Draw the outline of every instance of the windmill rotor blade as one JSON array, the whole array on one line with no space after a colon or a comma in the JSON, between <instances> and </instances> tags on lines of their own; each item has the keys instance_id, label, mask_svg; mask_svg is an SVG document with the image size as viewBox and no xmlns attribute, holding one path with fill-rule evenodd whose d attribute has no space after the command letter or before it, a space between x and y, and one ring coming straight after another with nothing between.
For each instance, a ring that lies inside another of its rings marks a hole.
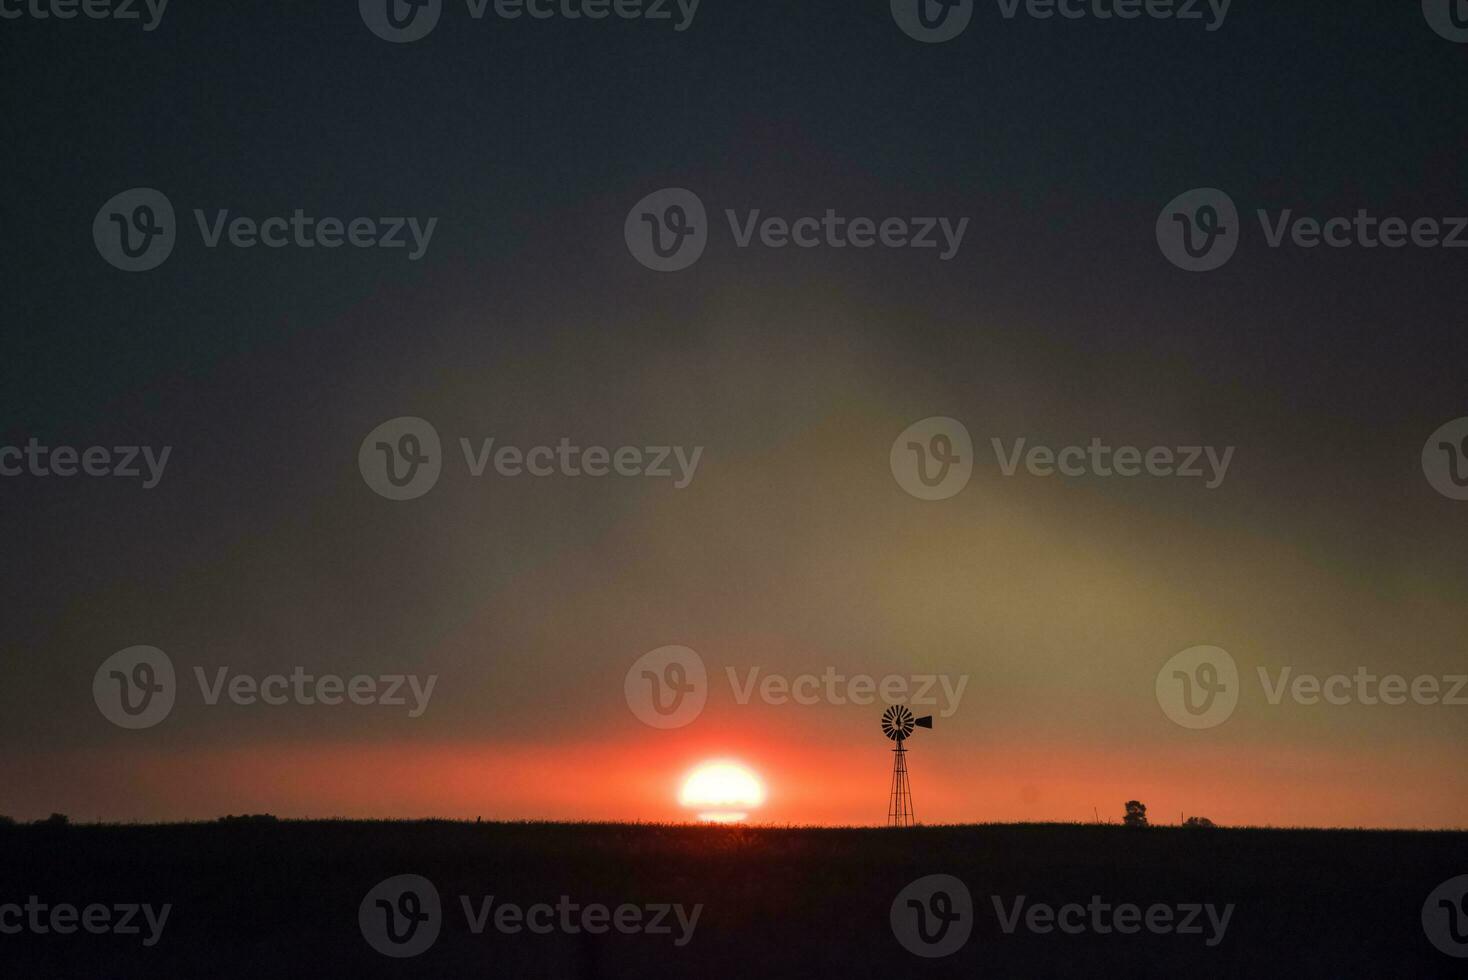
<instances>
[{"instance_id":1,"label":"windmill rotor blade","mask_svg":"<svg viewBox=\"0 0 1468 980\"><path fill-rule=\"evenodd\" d=\"M904 706L895 705L887 707L882 716L882 729L885 736L891 739L900 741L911 733L912 726L911 715Z\"/></svg>"}]
</instances>

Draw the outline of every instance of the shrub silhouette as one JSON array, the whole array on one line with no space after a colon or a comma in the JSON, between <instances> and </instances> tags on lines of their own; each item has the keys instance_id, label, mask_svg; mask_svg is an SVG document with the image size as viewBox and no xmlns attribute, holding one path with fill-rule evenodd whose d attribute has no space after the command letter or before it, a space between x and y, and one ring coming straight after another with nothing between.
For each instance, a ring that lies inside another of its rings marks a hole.
<instances>
[{"instance_id":1,"label":"shrub silhouette","mask_svg":"<svg viewBox=\"0 0 1468 980\"><path fill-rule=\"evenodd\" d=\"M1216 827L1215 823L1208 818L1204 817L1195 816L1189 818L1184 822L1183 826L1189 828L1210 829Z\"/></svg>"},{"instance_id":2,"label":"shrub silhouette","mask_svg":"<svg viewBox=\"0 0 1468 980\"><path fill-rule=\"evenodd\" d=\"M14 827L17 823L13 818L4 815L0 815L0 828Z\"/></svg>"},{"instance_id":3,"label":"shrub silhouette","mask_svg":"<svg viewBox=\"0 0 1468 980\"><path fill-rule=\"evenodd\" d=\"M1134 800L1125 803L1126 812L1123 821L1124 825L1131 827L1147 827L1146 805L1138 801Z\"/></svg>"},{"instance_id":4,"label":"shrub silhouette","mask_svg":"<svg viewBox=\"0 0 1468 980\"><path fill-rule=\"evenodd\" d=\"M54 812L44 820L36 821L36 825L51 828L64 828L69 826L70 822L68 817L64 814Z\"/></svg>"}]
</instances>

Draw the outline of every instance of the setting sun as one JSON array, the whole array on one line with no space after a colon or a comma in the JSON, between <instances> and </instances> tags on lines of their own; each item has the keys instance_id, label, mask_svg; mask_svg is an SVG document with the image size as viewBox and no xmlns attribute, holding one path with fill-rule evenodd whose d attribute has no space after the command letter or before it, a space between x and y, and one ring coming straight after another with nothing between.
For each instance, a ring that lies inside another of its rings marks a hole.
<instances>
[{"instance_id":1,"label":"setting sun","mask_svg":"<svg viewBox=\"0 0 1468 980\"><path fill-rule=\"evenodd\" d=\"M705 822L728 823L740 822L748 818L749 811L760 806L765 801L765 789L759 777L749 769L737 763L719 761L703 763L691 772L684 782L679 797L680 805L698 811L698 819Z\"/></svg>"}]
</instances>

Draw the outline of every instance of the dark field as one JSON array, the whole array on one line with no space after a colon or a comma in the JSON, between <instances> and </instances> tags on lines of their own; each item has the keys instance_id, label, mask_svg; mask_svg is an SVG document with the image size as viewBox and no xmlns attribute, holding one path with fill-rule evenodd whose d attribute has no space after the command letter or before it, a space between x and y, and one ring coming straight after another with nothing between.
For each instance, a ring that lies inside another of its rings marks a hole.
<instances>
[{"instance_id":1,"label":"dark field","mask_svg":"<svg viewBox=\"0 0 1468 980\"><path fill-rule=\"evenodd\" d=\"M1147 829L1076 825L979 825L898 830L725 828L643 825L478 824L426 822L301 822L143 826L16 827L0 830L0 903L90 906L173 905L154 946L144 913L136 915L137 934L0 934L0 976L20 978L427 977L628 977L1169 976L1462 977L1468 960L1449 958L1427 941L1421 917L1424 901L1443 881L1468 872L1468 833ZM931 873L959 878L972 894L972 936L944 958L922 959L900 946L888 917L899 891ZM359 906L378 882L402 874L422 875L442 899L441 932L429 948L412 958L392 958L372 949L359 925ZM991 897L998 895L1008 918L1018 898L1041 904L1169 905L1178 926L1192 905L1235 906L1222 933L1200 912L1196 932L1096 933L1092 923L1111 924L1106 912L1072 912L1066 922L1082 933L1003 931ZM579 917L593 904L638 906L637 922L650 927L660 905L704 906L690 931L670 911L660 923L668 932L632 931L633 911L624 911L624 931L568 933L561 924L605 926ZM531 933L513 914L504 921L519 932L497 932L492 910L481 935L471 932L460 895L477 911L487 897L528 910L538 902L561 909L529 913L546 934Z\"/></svg>"}]
</instances>

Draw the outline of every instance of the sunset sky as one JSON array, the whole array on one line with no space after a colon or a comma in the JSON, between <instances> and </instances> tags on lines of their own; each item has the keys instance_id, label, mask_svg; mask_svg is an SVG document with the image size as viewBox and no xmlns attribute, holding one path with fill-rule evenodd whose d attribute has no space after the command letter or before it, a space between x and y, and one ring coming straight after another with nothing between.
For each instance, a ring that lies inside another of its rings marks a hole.
<instances>
[{"instance_id":1,"label":"sunset sky","mask_svg":"<svg viewBox=\"0 0 1468 980\"><path fill-rule=\"evenodd\" d=\"M914 805L923 822L1116 819L1137 798L1160 823L1199 813L1224 824L1468 826L1468 705L1270 705L1256 672L1464 675L1467 504L1434 493L1419 463L1426 437L1467 410L1464 252L1265 248L1254 210L1440 217L1466 213L1461 115L1446 83L1464 54L1412 19L1383 30L1378 5L1345 2L1315 13L1234 10L1221 38L1176 24L1059 25L991 16L950 45L918 46L893 28L885 1L852 9L706 0L694 26L458 23L414 45L390 46L366 33L355 11L263 3L280 28L237 33L244 9L176 10L155 33L63 35L34 24L0 64L13 131L86 127L102 149L72 155L57 140L4 141L7 325L0 337L0 444L173 446L163 481L16 478L0 481L0 815L115 820L204 819L241 811L303 816L687 820L677 791L700 761L734 758L763 777L768 797L751 819L781 823L883 823L891 760L877 705L738 703L725 673L967 676L960 704L909 742ZM412 263L401 252L205 249L191 209L273 214L438 216L432 249ZM969 217L961 252L738 248L724 225L724 212ZM502 444L704 447L694 481L470 475L458 444L492 437ZM990 442L1235 447L1226 481L1003 475ZM204 704L193 676L230 672L439 676L429 707ZM180 245L160 270L130 276L101 261L90 237L93 215L111 194L137 185L163 189L179 212ZM1245 216L1244 243L1226 268L1200 276L1170 266L1152 235L1159 210L1181 191L1225 187ZM629 256L622 225L634 202L663 186L695 189L716 229L699 264L672 275L646 270ZM1158 670L1177 652L1206 643L1229 651L1244 677L1240 705L1225 725L1195 732L1169 722L1153 693ZM156 728L125 732L92 702L93 673L114 652L142 643L165 651L179 670L179 704ZM429 419L444 441L444 474L423 498L391 502L364 485L357 452L368 431L399 415ZM919 501L894 481L888 451L907 425L937 415L962 421L975 443L973 479L950 500ZM639 656L670 643L696 650L710 671L707 708L686 727L658 731L628 709L623 678ZM124 97L45 70L72 44L153 97ZM150 46L165 47L191 85L137 68ZM1309 111L1310 95L1345 90L1357 112ZM1156 123L1161 112L1195 114L1195 132ZM257 111L220 111L226 91Z\"/></svg>"}]
</instances>

